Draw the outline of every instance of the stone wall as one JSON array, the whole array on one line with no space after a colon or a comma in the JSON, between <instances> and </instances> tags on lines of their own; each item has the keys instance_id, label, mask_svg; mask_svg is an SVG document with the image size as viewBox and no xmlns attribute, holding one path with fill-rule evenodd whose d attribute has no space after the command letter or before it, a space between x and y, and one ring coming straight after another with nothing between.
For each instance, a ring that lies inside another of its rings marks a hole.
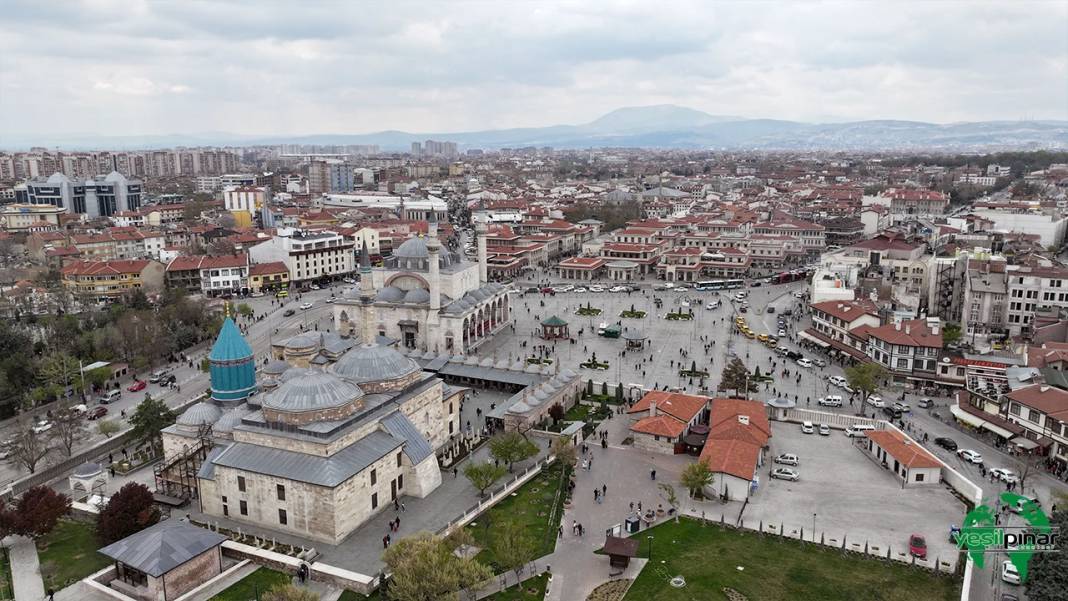
<instances>
[{"instance_id":1,"label":"stone wall","mask_svg":"<svg viewBox=\"0 0 1068 601\"><path fill-rule=\"evenodd\" d=\"M667 437L661 436L659 441L655 440L654 436L648 434L636 432L632 434L634 441L634 447L646 451L669 455L674 454L674 441Z\"/></svg>"},{"instance_id":2,"label":"stone wall","mask_svg":"<svg viewBox=\"0 0 1068 601\"><path fill-rule=\"evenodd\" d=\"M265 406L262 411L265 419L270 422L283 423L293 425L305 425L322 421L340 421L349 417L362 405L357 398L341 406L302 412L288 412L280 411Z\"/></svg>"},{"instance_id":3,"label":"stone wall","mask_svg":"<svg viewBox=\"0 0 1068 601\"><path fill-rule=\"evenodd\" d=\"M342 484L334 490L334 506L336 510L334 529L336 533L334 544L340 541L374 515L392 507L391 483L405 473L403 452L398 448L372 464ZM406 493L410 478L404 478L404 487L399 487L397 491L398 497ZM370 475L372 470L376 471L376 483L372 486ZM377 507L372 509L372 496L377 493ZM401 466L398 468L397 455L401 453Z\"/></svg>"},{"instance_id":4,"label":"stone wall","mask_svg":"<svg viewBox=\"0 0 1068 601\"><path fill-rule=\"evenodd\" d=\"M201 503L205 514L224 516L222 496L226 498L229 519L261 527L332 543L339 540L335 526L335 513L338 509L335 504L333 489L277 477L238 470L222 466L215 466L214 492L210 486L201 486ZM287 525L280 524L278 509L286 509ZM285 500L278 500L277 487L281 483L285 488ZM238 490L238 476L245 477L245 493ZM248 515L240 514L240 503L243 499L247 505ZM207 481L201 480L202 485Z\"/></svg>"},{"instance_id":5,"label":"stone wall","mask_svg":"<svg viewBox=\"0 0 1068 601\"><path fill-rule=\"evenodd\" d=\"M162 576L166 593L166 600L175 599L190 590L221 573L221 546L215 546Z\"/></svg>"}]
</instances>

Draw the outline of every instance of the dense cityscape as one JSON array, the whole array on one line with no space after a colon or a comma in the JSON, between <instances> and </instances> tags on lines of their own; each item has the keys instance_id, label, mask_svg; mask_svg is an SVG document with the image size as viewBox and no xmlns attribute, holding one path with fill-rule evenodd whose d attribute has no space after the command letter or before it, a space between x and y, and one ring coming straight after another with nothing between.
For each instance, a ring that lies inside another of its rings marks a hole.
<instances>
[{"instance_id":1,"label":"dense cityscape","mask_svg":"<svg viewBox=\"0 0 1068 601\"><path fill-rule=\"evenodd\" d=\"M74 128L64 113L50 122L26 102L25 87L0 85L0 356L0 600L35 601L462 601L828 600L1056 601L1068 599L1068 559L1060 530L1068 524L1068 104L1064 90L1028 89L1032 117L1015 121L989 100L952 95L956 110L908 100L893 106L871 94L865 109L835 93L817 111L802 92L771 115L767 105L648 92L664 57L688 54L661 40L649 48L613 48L642 68L633 103L574 82L551 89L553 58L521 84L544 86L546 113L532 121L466 95L472 89L499 91L498 64L476 51L447 83L425 70L427 107L338 94L354 105L339 112L324 96L274 122L174 77L176 61L153 54L180 38L169 29L147 37L146 64L168 66L151 81L123 74L101 79L77 100L53 100L100 118L98 127ZM307 15L323 32L299 35L253 19L246 35L218 60L235 74L244 59L284 51L305 60L329 60L356 47L335 37L330 12L310 2ZM550 2L529 14L532 33L551 23L553 48L584 65L586 50L555 25L569 15L588 25L584 11ZM1036 3L1003 18L1031 25L1036 42L1054 40L1068 20L1062 5ZM433 8L417 37L440 45L467 30ZM747 17L737 28L768 44L774 32L799 43L808 35ZM72 5L79 15L144 18L171 10ZM510 7L477 6L470 19L525 20ZM173 121L146 127L152 99L174 104ZM1062 39L1039 68L1063 74L1068 43ZM731 77L681 63L697 81L733 85ZM902 52L897 84L928 67ZM281 62L279 72L328 84L322 73ZM39 8L20 7L6 17L34 30ZM815 70L837 62L793 48L799 63ZM711 22L741 6L692 7ZM372 55L396 42L372 36L359 49ZM596 100L565 125L548 123L591 98ZM647 6L606 8L617 24ZM510 68L529 64L518 50L495 57ZM971 73L934 47L948 74ZM345 135L363 109L369 133ZM599 46L591 63L620 74ZM91 94L117 94L115 107L99 108ZM191 35L210 47L220 34L210 28ZM752 78L765 95L788 83ZM285 95L261 101L287 115ZM863 76L855 86L887 91ZM0 59L0 73L25 72ZM673 42L689 48L688 27Z\"/></svg>"}]
</instances>

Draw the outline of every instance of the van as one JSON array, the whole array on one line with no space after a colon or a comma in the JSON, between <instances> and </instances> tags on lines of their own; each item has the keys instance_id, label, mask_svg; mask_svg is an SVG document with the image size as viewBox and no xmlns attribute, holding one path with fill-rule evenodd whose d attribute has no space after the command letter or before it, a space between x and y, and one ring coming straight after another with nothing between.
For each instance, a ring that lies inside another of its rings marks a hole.
<instances>
[{"instance_id":1,"label":"van","mask_svg":"<svg viewBox=\"0 0 1068 601\"><path fill-rule=\"evenodd\" d=\"M1015 513L1020 513L1024 511L1028 503L1034 503L1035 506L1040 506L1040 501L1036 498L1024 496L1022 498L1018 499L1015 504L1009 506L1009 510Z\"/></svg>"},{"instance_id":2,"label":"van","mask_svg":"<svg viewBox=\"0 0 1068 601\"><path fill-rule=\"evenodd\" d=\"M845 430L845 435L852 438L853 437L866 436L866 433L870 431L875 430L874 426L865 424L856 424L858 425L851 426Z\"/></svg>"},{"instance_id":3,"label":"van","mask_svg":"<svg viewBox=\"0 0 1068 601\"><path fill-rule=\"evenodd\" d=\"M171 368L162 368L155 371L150 375L149 381L153 383L158 383L165 379L171 372Z\"/></svg>"},{"instance_id":4,"label":"van","mask_svg":"<svg viewBox=\"0 0 1068 601\"><path fill-rule=\"evenodd\" d=\"M109 404L120 400L121 396L121 391L117 389L113 389L102 394L101 394L98 400L100 404Z\"/></svg>"},{"instance_id":5,"label":"van","mask_svg":"<svg viewBox=\"0 0 1068 601\"><path fill-rule=\"evenodd\" d=\"M829 377L828 376L828 381L833 385L838 387L842 387L847 385L847 380L841 376L834 375Z\"/></svg>"}]
</instances>

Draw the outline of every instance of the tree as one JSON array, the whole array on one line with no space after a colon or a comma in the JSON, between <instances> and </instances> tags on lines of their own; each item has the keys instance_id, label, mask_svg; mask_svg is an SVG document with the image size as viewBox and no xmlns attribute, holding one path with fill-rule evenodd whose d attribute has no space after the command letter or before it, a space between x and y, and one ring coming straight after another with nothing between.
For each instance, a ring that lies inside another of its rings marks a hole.
<instances>
[{"instance_id":1,"label":"tree","mask_svg":"<svg viewBox=\"0 0 1068 601\"><path fill-rule=\"evenodd\" d=\"M857 414L861 416L864 412L864 407L869 397L877 391L881 382L885 376L885 371L881 365L874 363L864 363L859 365L851 367L845 369L845 374L848 384L853 390L862 394L858 407Z\"/></svg>"},{"instance_id":2,"label":"tree","mask_svg":"<svg viewBox=\"0 0 1068 601\"><path fill-rule=\"evenodd\" d=\"M590 398L593 394L593 384L592 380L588 380L587 382L586 391L586 396Z\"/></svg>"},{"instance_id":3,"label":"tree","mask_svg":"<svg viewBox=\"0 0 1068 601\"><path fill-rule=\"evenodd\" d=\"M506 472L505 468L486 461L485 463L477 463L471 462L466 465L464 469L464 474L469 480L479 491L480 497L484 495L486 490L502 477Z\"/></svg>"},{"instance_id":4,"label":"tree","mask_svg":"<svg viewBox=\"0 0 1068 601\"><path fill-rule=\"evenodd\" d=\"M115 420L100 420L97 425L97 432L108 438L112 435L120 431L121 427Z\"/></svg>"},{"instance_id":5,"label":"tree","mask_svg":"<svg viewBox=\"0 0 1068 601\"><path fill-rule=\"evenodd\" d=\"M242 303L236 306L236 310L238 314L245 317L250 317L253 313L253 309L246 303Z\"/></svg>"},{"instance_id":6,"label":"tree","mask_svg":"<svg viewBox=\"0 0 1068 601\"><path fill-rule=\"evenodd\" d=\"M678 499L674 487L667 483L661 483L657 485L661 490L661 495L664 499L674 511L674 515L676 523L679 521L678 508Z\"/></svg>"},{"instance_id":7,"label":"tree","mask_svg":"<svg viewBox=\"0 0 1068 601\"><path fill-rule=\"evenodd\" d=\"M84 377L85 385L89 387L93 391L104 388L111 377L110 371L105 367L100 367L84 373Z\"/></svg>"},{"instance_id":8,"label":"tree","mask_svg":"<svg viewBox=\"0 0 1068 601\"><path fill-rule=\"evenodd\" d=\"M32 538L36 540L52 531L55 527L59 519L69 513L71 504L70 498L44 485L39 485L25 491L12 508L8 510L11 516L6 520L10 525L12 533Z\"/></svg>"},{"instance_id":9,"label":"tree","mask_svg":"<svg viewBox=\"0 0 1068 601\"><path fill-rule=\"evenodd\" d=\"M160 515L154 503L153 495L145 485L137 483L128 483L112 496L107 504L98 515L96 531L98 539L105 545L125 538L158 522Z\"/></svg>"},{"instance_id":10,"label":"tree","mask_svg":"<svg viewBox=\"0 0 1068 601\"><path fill-rule=\"evenodd\" d=\"M1056 552L1034 553L1030 561L1026 589L1027 598L1031 601L1060 601L1064 599L1064 594L1068 587L1068 545L1065 541L1063 533L1068 532L1068 510L1060 509L1051 515L1050 526L1056 528L1061 533L1057 540Z\"/></svg>"},{"instance_id":11,"label":"tree","mask_svg":"<svg viewBox=\"0 0 1068 601\"><path fill-rule=\"evenodd\" d=\"M301 588L290 583L277 585L263 594L262 601L319 601L319 595L310 590Z\"/></svg>"},{"instance_id":12,"label":"tree","mask_svg":"<svg viewBox=\"0 0 1068 601\"><path fill-rule=\"evenodd\" d=\"M514 432L504 432L491 438L489 442L491 455L508 464L508 472L512 471L514 462L521 461L537 454L538 450L537 446L520 433Z\"/></svg>"},{"instance_id":13,"label":"tree","mask_svg":"<svg viewBox=\"0 0 1068 601\"><path fill-rule=\"evenodd\" d=\"M692 498L703 494L704 488L712 484L714 480L714 476L710 471L707 462L703 460L699 460L688 465L682 470L680 477L680 481L687 489Z\"/></svg>"},{"instance_id":14,"label":"tree","mask_svg":"<svg viewBox=\"0 0 1068 601\"><path fill-rule=\"evenodd\" d=\"M560 403L554 403L549 409L548 414L553 420L554 425L560 421L564 417L565 413L564 409Z\"/></svg>"},{"instance_id":15,"label":"tree","mask_svg":"<svg viewBox=\"0 0 1068 601\"><path fill-rule=\"evenodd\" d=\"M146 393L145 399L138 404L129 420L133 430L133 437L142 442L153 442L159 439L161 430L175 423L177 417L176 413L161 400L154 399Z\"/></svg>"},{"instance_id":16,"label":"tree","mask_svg":"<svg viewBox=\"0 0 1068 601\"><path fill-rule=\"evenodd\" d=\"M57 397L73 384L78 375L79 369L79 363L75 358L66 353L60 352L51 355L41 362L38 371L39 378L42 383L54 389Z\"/></svg>"},{"instance_id":17,"label":"tree","mask_svg":"<svg viewBox=\"0 0 1068 601\"><path fill-rule=\"evenodd\" d=\"M565 465L572 466L576 464L577 459L575 446L568 437L560 436L553 441L551 448L551 453L557 458L555 459Z\"/></svg>"},{"instance_id":18,"label":"tree","mask_svg":"<svg viewBox=\"0 0 1068 601\"><path fill-rule=\"evenodd\" d=\"M453 553L460 545L470 543L470 535L460 529L454 535L441 539L425 531L396 541L384 552L383 559L392 575L386 594L395 601L458 601L460 591L473 586L493 576L489 568L475 560L458 557Z\"/></svg>"},{"instance_id":19,"label":"tree","mask_svg":"<svg viewBox=\"0 0 1068 601\"><path fill-rule=\"evenodd\" d=\"M54 438L58 443L61 450L70 458L73 454L73 448L75 444L83 439L87 429L83 415L69 406L55 413L52 431Z\"/></svg>"},{"instance_id":20,"label":"tree","mask_svg":"<svg viewBox=\"0 0 1068 601\"><path fill-rule=\"evenodd\" d=\"M512 520L505 520L499 524L497 528L493 529L489 547L499 567L504 570L513 570L518 578L520 572L527 563L536 559L536 545L524 526Z\"/></svg>"},{"instance_id":21,"label":"tree","mask_svg":"<svg viewBox=\"0 0 1068 601\"><path fill-rule=\"evenodd\" d=\"M726 390L745 391L747 387L747 382L749 374L745 365L739 358L734 357L723 369L719 386L719 390Z\"/></svg>"},{"instance_id":22,"label":"tree","mask_svg":"<svg viewBox=\"0 0 1068 601\"><path fill-rule=\"evenodd\" d=\"M36 472L37 467L53 450L45 433L39 433L34 430L34 425L29 419L23 418L18 422L16 434L5 443L4 449L13 462L28 470L31 474Z\"/></svg>"},{"instance_id":23,"label":"tree","mask_svg":"<svg viewBox=\"0 0 1068 601\"><path fill-rule=\"evenodd\" d=\"M623 398L623 393L624 391L622 382L618 382L615 392L615 397L617 401L622 402Z\"/></svg>"},{"instance_id":24,"label":"tree","mask_svg":"<svg viewBox=\"0 0 1068 601\"><path fill-rule=\"evenodd\" d=\"M602 384L601 390L601 394L604 398L608 396L608 388L607 381L603 381ZM594 354L594 360L596 363L596 357Z\"/></svg>"},{"instance_id":25,"label":"tree","mask_svg":"<svg viewBox=\"0 0 1068 601\"><path fill-rule=\"evenodd\" d=\"M948 347L957 343L961 340L962 334L960 323L947 323L942 331L943 347Z\"/></svg>"}]
</instances>

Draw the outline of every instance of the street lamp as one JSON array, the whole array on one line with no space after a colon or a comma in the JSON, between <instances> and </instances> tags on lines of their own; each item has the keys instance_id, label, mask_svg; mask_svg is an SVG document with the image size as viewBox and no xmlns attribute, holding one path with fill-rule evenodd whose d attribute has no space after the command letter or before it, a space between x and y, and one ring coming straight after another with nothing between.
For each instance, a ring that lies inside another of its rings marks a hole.
<instances>
[{"instance_id":1,"label":"street lamp","mask_svg":"<svg viewBox=\"0 0 1068 601\"><path fill-rule=\"evenodd\" d=\"M813 521L812 532L813 542L815 542L816 524L816 519L817 515L814 511L813 516Z\"/></svg>"},{"instance_id":2,"label":"street lamp","mask_svg":"<svg viewBox=\"0 0 1068 601\"><path fill-rule=\"evenodd\" d=\"M652 552L652 548L654 536L652 535L648 535L647 538L649 542L649 561L651 562L653 557Z\"/></svg>"}]
</instances>

